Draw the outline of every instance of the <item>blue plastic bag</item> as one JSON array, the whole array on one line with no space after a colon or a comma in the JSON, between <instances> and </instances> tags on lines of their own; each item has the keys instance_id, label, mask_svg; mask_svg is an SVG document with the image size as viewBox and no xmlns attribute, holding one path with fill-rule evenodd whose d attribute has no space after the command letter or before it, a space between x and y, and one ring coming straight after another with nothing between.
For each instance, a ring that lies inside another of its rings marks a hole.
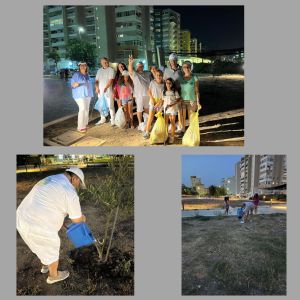
<instances>
[{"instance_id":1,"label":"blue plastic bag","mask_svg":"<svg viewBox=\"0 0 300 300\"><path fill-rule=\"evenodd\" d=\"M109 108L108 108L104 94L100 97L98 97L98 99L94 106L94 109L100 112L102 114L100 115L108 116L109 112Z\"/></svg>"},{"instance_id":2,"label":"blue plastic bag","mask_svg":"<svg viewBox=\"0 0 300 300\"><path fill-rule=\"evenodd\" d=\"M237 216L240 220L242 218L244 213L244 209L242 208L238 208L237 211Z\"/></svg>"}]
</instances>

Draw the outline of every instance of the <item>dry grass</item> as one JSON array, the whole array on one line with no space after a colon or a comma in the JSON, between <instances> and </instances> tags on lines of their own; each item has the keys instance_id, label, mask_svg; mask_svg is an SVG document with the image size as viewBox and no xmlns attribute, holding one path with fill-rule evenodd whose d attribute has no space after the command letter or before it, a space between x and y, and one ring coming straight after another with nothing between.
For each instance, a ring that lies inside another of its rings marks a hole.
<instances>
[{"instance_id":1,"label":"dry grass","mask_svg":"<svg viewBox=\"0 0 300 300\"><path fill-rule=\"evenodd\" d=\"M184 219L182 225L182 295L286 295L286 215L279 214L255 216L252 223L241 225L236 217L198 217L190 219Z\"/></svg>"}]
</instances>

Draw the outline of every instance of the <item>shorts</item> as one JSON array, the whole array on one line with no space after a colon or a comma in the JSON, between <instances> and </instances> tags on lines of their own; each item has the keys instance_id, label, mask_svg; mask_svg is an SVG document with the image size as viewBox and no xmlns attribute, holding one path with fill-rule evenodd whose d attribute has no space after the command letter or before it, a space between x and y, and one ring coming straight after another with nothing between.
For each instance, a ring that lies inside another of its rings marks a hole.
<instances>
[{"instance_id":1,"label":"shorts","mask_svg":"<svg viewBox=\"0 0 300 300\"><path fill-rule=\"evenodd\" d=\"M193 112L197 111L197 102L195 101L188 101L184 100L181 104L181 108L183 109L190 110L195 111Z\"/></svg>"},{"instance_id":2,"label":"shorts","mask_svg":"<svg viewBox=\"0 0 300 300\"><path fill-rule=\"evenodd\" d=\"M121 99L121 101L122 105L131 104L133 103L133 99Z\"/></svg>"},{"instance_id":3,"label":"shorts","mask_svg":"<svg viewBox=\"0 0 300 300\"><path fill-rule=\"evenodd\" d=\"M168 107L166 111L166 115L171 115L173 116L178 114L178 105L173 105L175 106Z\"/></svg>"},{"instance_id":4,"label":"shorts","mask_svg":"<svg viewBox=\"0 0 300 300\"><path fill-rule=\"evenodd\" d=\"M145 110L143 109L148 109L149 107L149 103L150 97L148 96L137 96L135 97L136 107L136 111L138 112L142 112Z\"/></svg>"}]
</instances>

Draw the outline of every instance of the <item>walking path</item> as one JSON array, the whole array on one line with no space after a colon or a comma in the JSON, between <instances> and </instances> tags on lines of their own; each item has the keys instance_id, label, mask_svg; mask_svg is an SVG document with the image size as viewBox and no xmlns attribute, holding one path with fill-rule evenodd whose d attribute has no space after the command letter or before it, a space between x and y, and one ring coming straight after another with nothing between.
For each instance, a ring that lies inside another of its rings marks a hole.
<instances>
[{"instance_id":1,"label":"walking path","mask_svg":"<svg viewBox=\"0 0 300 300\"><path fill-rule=\"evenodd\" d=\"M182 211L182 218L194 217L197 216L223 216L225 210L223 209L209 209L207 210L186 210ZM257 214L265 214L282 213L286 213L287 211L287 205L285 204L277 204L279 205L265 206L260 206L258 207ZM239 207L230 207L229 210L229 215L232 216L236 216L237 214L237 208Z\"/></svg>"}]
</instances>

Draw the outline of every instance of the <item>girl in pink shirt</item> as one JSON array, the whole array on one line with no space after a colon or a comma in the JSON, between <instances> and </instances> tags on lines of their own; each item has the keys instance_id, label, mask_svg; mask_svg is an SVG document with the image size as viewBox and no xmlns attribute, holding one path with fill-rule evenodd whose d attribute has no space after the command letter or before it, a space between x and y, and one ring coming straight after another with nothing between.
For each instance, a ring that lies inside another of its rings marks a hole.
<instances>
[{"instance_id":1,"label":"girl in pink shirt","mask_svg":"<svg viewBox=\"0 0 300 300\"><path fill-rule=\"evenodd\" d=\"M123 108L124 109L125 117L129 127L133 129L134 128L133 121L133 83L129 75L129 72L125 70L126 71L123 71L118 83L119 89L119 98Z\"/></svg>"}]
</instances>

